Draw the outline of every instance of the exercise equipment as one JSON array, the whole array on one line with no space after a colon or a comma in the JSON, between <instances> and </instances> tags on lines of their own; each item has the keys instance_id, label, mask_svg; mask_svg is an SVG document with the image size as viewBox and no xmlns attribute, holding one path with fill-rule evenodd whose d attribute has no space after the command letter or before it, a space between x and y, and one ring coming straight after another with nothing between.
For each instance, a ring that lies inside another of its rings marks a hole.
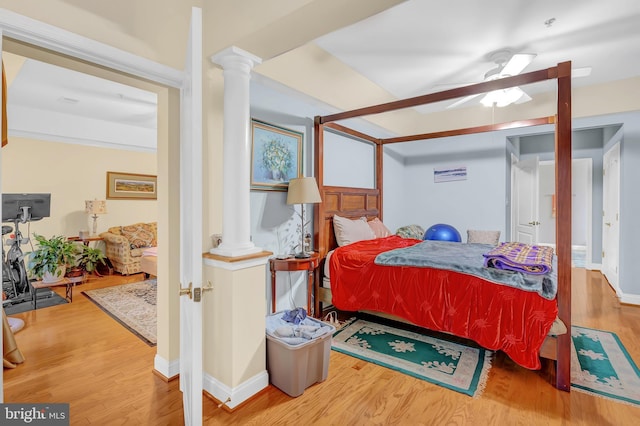
<instances>
[{"instance_id":1,"label":"exercise equipment","mask_svg":"<svg viewBox=\"0 0 640 426\"><path fill-rule=\"evenodd\" d=\"M453 226L446 224L436 224L429 227L426 231L424 235L423 240L436 240L440 241L461 242L461 236L459 232Z\"/></svg>"}]
</instances>

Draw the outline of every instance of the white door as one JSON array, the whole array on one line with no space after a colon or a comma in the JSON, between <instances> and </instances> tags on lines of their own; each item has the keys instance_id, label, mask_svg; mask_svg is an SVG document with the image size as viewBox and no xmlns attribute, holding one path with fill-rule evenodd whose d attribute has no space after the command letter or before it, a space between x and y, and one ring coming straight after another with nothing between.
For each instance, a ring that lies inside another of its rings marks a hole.
<instances>
[{"instance_id":1,"label":"white door","mask_svg":"<svg viewBox=\"0 0 640 426\"><path fill-rule=\"evenodd\" d=\"M512 240L528 244L536 244L538 240L539 210L538 158L520 161L512 166L514 171L512 185L512 205L514 210Z\"/></svg>"},{"instance_id":2,"label":"white door","mask_svg":"<svg viewBox=\"0 0 640 426\"><path fill-rule=\"evenodd\" d=\"M181 92L180 195L181 200L180 223L180 266L181 288L191 287L191 293L180 296L180 388L183 393L184 419L187 426L202 424L202 391L203 387L202 358L202 305L200 301L202 284L202 93L202 17L200 8L193 8L192 13L185 71L185 82Z\"/></svg>"},{"instance_id":3,"label":"white door","mask_svg":"<svg viewBox=\"0 0 640 426\"><path fill-rule=\"evenodd\" d=\"M603 238L602 271L612 287L619 295L619 279L618 275L619 253L619 204L620 166L620 143L618 142L608 151L604 154L603 163Z\"/></svg>"},{"instance_id":4,"label":"white door","mask_svg":"<svg viewBox=\"0 0 640 426\"><path fill-rule=\"evenodd\" d=\"M3 375L0 375L0 403L4 402L3 383ZM0 29L0 64L2 60L2 45L3 33ZM4 341L3 334L3 327L0 327L0 349L2 349L2 342ZM2 117L2 114L0 114L0 129L4 125ZM0 99L1 99L4 88L3 89L2 84L0 84ZM2 158L2 150L0 147L0 165ZM2 205L0 202L0 218L2 214ZM2 182L0 176L0 190L2 187ZM2 241L0 241L0 244L2 244ZM4 268L4 264L2 267Z\"/></svg>"}]
</instances>

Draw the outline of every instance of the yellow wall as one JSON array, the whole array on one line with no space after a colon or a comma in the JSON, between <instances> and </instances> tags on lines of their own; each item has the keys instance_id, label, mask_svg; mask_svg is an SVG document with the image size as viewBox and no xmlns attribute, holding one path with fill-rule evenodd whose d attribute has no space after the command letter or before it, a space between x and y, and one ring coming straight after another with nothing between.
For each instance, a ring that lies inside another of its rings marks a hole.
<instances>
[{"instance_id":1,"label":"yellow wall","mask_svg":"<svg viewBox=\"0 0 640 426\"><path fill-rule=\"evenodd\" d=\"M143 153L55 142L50 142L10 137L8 145L3 148L2 163L2 193L31 193L38 192L51 193L51 217L31 223L30 231L50 237L54 235L77 236L79 230L91 230L93 220L84 212L85 200L98 199L106 199L106 171L112 171L151 174L155 175L157 171L156 153ZM124 225L140 222L156 221L158 216L157 200L107 200L107 214L98 216L98 233L105 231L109 226ZM20 229L25 233L27 228L23 225Z\"/></svg>"}]
</instances>

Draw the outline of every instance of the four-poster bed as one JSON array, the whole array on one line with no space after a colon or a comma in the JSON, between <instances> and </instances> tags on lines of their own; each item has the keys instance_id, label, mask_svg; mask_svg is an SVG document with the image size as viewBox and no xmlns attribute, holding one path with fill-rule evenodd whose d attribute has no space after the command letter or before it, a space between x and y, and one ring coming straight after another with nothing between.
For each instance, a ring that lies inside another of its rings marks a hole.
<instances>
[{"instance_id":1,"label":"four-poster bed","mask_svg":"<svg viewBox=\"0 0 640 426\"><path fill-rule=\"evenodd\" d=\"M557 293L555 299L558 319L570 329L571 321L571 118L571 62L563 62L551 68L450 90L315 118L314 130L315 144L315 172L323 202L315 206L314 217L316 250L323 259L338 246L333 225L333 215L354 219L362 217L382 219L383 187L383 145L391 143L425 140L436 138L555 123L556 228L557 280ZM557 115L521 121L385 139L379 139L340 125L337 121L468 96L506 88L557 79ZM357 188L324 185L324 128L375 144L376 175L374 188ZM540 356L556 360L556 388L569 392L570 382L571 338L569 333L546 337L540 349ZM318 302L330 301L330 290L317 286L316 291L316 312L319 316ZM453 329L435 329L456 334Z\"/></svg>"}]
</instances>

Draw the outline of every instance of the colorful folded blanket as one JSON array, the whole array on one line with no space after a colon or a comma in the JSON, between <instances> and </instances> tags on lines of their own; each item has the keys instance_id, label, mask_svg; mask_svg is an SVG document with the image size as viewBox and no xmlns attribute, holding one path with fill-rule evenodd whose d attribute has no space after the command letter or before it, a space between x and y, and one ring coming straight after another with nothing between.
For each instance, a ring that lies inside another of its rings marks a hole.
<instances>
[{"instance_id":1,"label":"colorful folded blanket","mask_svg":"<svg viewBox=\"0 0 640 426\"><path fill-rule=\"evenodd\" d=\"M553 248L544 246L538 246L515 242L506 242L483 255L485 258L484 266L491 267L504 270L508 270L537 275L545 274L551 271L553 258Z\"/></svg>"}]
</instances>

